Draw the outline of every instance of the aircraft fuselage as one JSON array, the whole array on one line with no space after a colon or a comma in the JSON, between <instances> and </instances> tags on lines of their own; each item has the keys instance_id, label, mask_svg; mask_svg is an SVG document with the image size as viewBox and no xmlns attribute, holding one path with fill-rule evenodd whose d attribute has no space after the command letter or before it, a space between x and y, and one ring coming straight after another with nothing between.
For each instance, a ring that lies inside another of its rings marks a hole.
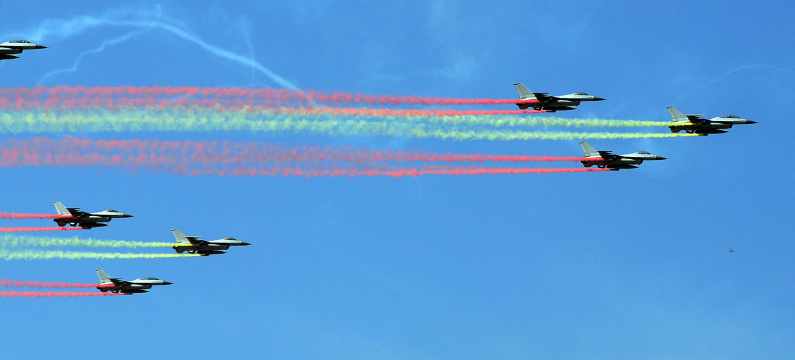
<instances>
[{"instance_id":1,"label":"aircraft fuselage","mask_svg":"<svg viewBox=\"0 0 795 360\"><path fill-rule=\"evenodd\" d=\"M677 133L681 131L685 131L686 133L705 134L711 134L724 133L727 131L724 129L729 129L733 127L733 124L729 123L722 123L710 122L708 123L704 123L688 125L673 125L669 126L669 127L673 133Z\"/></svg>"},{"instance_id":2,"label":"aircraft fuselage","mask_svg":"<svg viewBox=\"0 0 795 360\"><path fill-rule=\"evenodd\" d=\"M103 292L109 292L107 291L118 293L118 292L135 293L141 293L148 292L148 288L149 289L153 288L151 284L138 284L131 283L121 286L111 286L101 285L96 288Z\"/></svg>"},{"instance_id":3,"label":"aircraft fuselage","mask_svg":"<svg viewBox=\"0 0 795 360\"><path fill-rule=\"evenodd\" d=\"M66 226L67 223L73 226L77 226L78 224L91 223L96 223L90 225L95 227L108 226L105 224L97 224L99 223L110 222L114 217L102 216L91 215L87 216L81 216L77 217L67 218L53 219L59 226Z\"/></svg>"},{"instance_id":4,"label":"aircraft fuselage","mask_svg":"<svg viewBox=\"0 0 795 360\"><path fill-rule=\"evenodd\" d=\"M21 49L10 48L4 47L0 47L0 54L17 54L22 53L23 50Z\"/></svg>"}]
</instances>

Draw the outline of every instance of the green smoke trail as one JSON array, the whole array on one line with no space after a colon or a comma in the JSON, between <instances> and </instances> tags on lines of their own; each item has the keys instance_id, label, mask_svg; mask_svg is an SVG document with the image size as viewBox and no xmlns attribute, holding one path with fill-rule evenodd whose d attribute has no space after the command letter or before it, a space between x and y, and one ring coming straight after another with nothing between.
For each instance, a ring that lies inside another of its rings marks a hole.
<instances>
[{"instance_id":1,"label":"green smoke trail","mask_svg":"<svg viewBox=\"0 0 795 360\"><path fill-rule=\"evenodd\" d=\"M115 253L93 252L59 251L24 250L26 251L0 251L0 259L7 260L38 260L61 259L77 260L84 259L144 259L167 258L198 257L202 255L195 254L173 254L151 253Z\"/></svg>"},{"instance_id":2,"label":"green smoke trail","mask_svg":"<svg viewBox=\"0 0 795 360\"><path fill-rule=\"evenodd\" d=\"M417 122L406 118L380 119L373 121L327 117L280 114L266 116L244 110L219 112L209 111L165 111L159 112L125 111L112 112L99 110L86 112L0 112L0 132L19 133L106 131L117 132L162 131L240 131L263 132L286 132L348 136L360 135L450 139L457 140L534 140L611 139L661 138L697 136L693 134L645 133L514 131L483 128L465 128Z\"/></svg>"},{"instance_id":3,"label":"green smoke trail","mask_svg":"<svg viewBox=\"0 0 795 360\"><path fill-rule=\"evenodd\" d=\"M0 235L0 248L5 247L67 247L122 248L146 248L167 247L180 246L176 243L156 242L113 240L103 240L97 239L72 237L64 238L57 238L36 236L14 235Z\"/></svg>"},{"instance_id":4,"label":"green smoke trail","mask_svg":"<svg viewBox=\"0 0 795 360\"><path fill-rule=\"evenodd\" d=\"M653 121L631 120L601 119L575 119L556 117L536 116L470 115L463 115L461 116L438 116L416 117L402 117L388 116L378 118L396 122L425 122L433 124L438 124L462 126L522 127L601 127L666 127L677 124L672 122Z\"/></svg>"}]
</instances>

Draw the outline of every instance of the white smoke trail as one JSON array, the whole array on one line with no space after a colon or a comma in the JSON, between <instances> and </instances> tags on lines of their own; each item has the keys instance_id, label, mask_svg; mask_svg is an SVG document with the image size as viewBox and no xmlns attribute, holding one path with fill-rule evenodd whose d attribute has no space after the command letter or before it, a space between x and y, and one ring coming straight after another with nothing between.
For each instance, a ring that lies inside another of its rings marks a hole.
<instances>
[{"instance_id":1,"label":"white smoke trail","mask_svg":"<svg viewBox=\"0 0 795 360\"><path fill-rule=\"evenodd\" d=\"M126 10L118 10L99 17L84 15L65 20L61 19L49 19L44 21L32 31L27 33L15 33L2 35L5 39L15 36L25 38L37 43L46 43L50 39L67 39L81 34L91 29L108 26L115 27L130 27L143 29L154 28L164 30L192 43L219 57L233 61L252 68L265 75L281 86L297 90L297 87L279 75L273 72L255 60L209 44L186 29L173 25L177 22L163 16L154 21L145 19L153 14L150 13Z\"/></svg>"},{"instance_id":2,"label":"white smoke trail","mask_svg":"<svg viewBox=\"0 0 795 360\"><path fill-rule=\"evenodd\" d=\"M106 47L124 42L131 39L152 29L151 26L150 28L139 31L129 33L125 35L112 39L104 41L98 48L86 51L80 54L75 61L74 65L70 68L64 69L54 70L44 75L38 82L40 85L48 78L55 75L63 73L72 73L76 72L83 57L89 54L98 53L102 52Z\"/></svg>"}]
</instances>

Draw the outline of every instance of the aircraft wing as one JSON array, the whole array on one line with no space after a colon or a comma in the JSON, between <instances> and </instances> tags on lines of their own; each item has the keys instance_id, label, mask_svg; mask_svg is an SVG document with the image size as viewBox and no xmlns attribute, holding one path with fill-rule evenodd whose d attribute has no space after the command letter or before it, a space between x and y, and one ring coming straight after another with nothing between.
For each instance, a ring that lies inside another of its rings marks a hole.
<instances>
[{"instance_id":1,"label":"aircraft wing","mask_svg":"<svg viewBox=\"0 0 795 360\"><path fill-rule=\"evenodd\" d=\"M78 208L66 208L69 213L74 217L79 217L84 215L88 215L88 213L82 211Z\"/></svg>"},{"instance_id":2,"label":"aircraft wing","mask_svg":"<svg viewBox=\"0 0 795 360\"><path fill-rule=\"evenodd\" d=\"M110 278L109 281L111 281L114 285L118 286L122 286L128 283L128 282L123 280L119 278Z\"/></svg>"},{"instance_id":3,"label":"aircraft wing","mask_svg":"<svg viewBox=\"0 0 795 360\"><path fill-rule=\"evenodd\" d=\"M185 236L185 239L189 241L191 244L196 245L201 245L207 243L207 241L201 240L201 236Z\"/></svg>"},{"instance_id":4,"label":"aircraft wing","mask_svg":"<svg viewBox=\"0 0 795 360\"><path fill-rule=\"evenodd\" d=\"M618 157L618 155L613 154L612 151L598 151L598 152L602 159L608 160L611 159Z\"/></svg>"}]
</instances>

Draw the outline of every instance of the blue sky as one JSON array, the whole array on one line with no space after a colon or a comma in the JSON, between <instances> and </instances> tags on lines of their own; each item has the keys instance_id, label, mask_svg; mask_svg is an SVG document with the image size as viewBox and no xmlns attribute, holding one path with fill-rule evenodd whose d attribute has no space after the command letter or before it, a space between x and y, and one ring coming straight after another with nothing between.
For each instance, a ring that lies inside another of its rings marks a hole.
<instances>
[{"instance_id":1,"label":"blue sky","mask_svg":"<svg viewBox=\"0 0 795 360\"><path fill-rule=\"evenodd\" d=\"M197 259L90 261L13 261L0 263L1 277L24 280L94 282L97 267L121 278L155 276L175 283L148 294L117 298L3 299L3 358L87 358L91 357L196 359L228 357L275 359L730 359L795 357L792 220L794 173L788 159L795 112L789 104L795 90L791 2L670 2L590 1L527 2L447 1L392 3L317 1L266 2L252 1L141 2L114 8L101 1L2 3L0 10L9 14L0 28L3 41L24 38L50 46L1 63L2 87L80 85L295 87L368 93L461 97L515 98L514 82L556 95L582 90L609 100L585 105L562 116L665 121L667 106L710 116L737 114L760 122L719 136L648 140L590 141L595 147L623 153L647 149L669 159L614 173L404 178L193 178L151 173L132 174L81 168L0 169L3 197L1 211L52 212L55 199L91 211L113 208L136 216L79 235L110 239L172 241L171 228L211 238L230 236L255 244L223 255ZM577 141L455 141L213 132L209 133L85 133L89 138L264 141L430 151L579 156ZM43 222L9 222L5 225L39 225Z\"/></svg>"}]
</instances>

